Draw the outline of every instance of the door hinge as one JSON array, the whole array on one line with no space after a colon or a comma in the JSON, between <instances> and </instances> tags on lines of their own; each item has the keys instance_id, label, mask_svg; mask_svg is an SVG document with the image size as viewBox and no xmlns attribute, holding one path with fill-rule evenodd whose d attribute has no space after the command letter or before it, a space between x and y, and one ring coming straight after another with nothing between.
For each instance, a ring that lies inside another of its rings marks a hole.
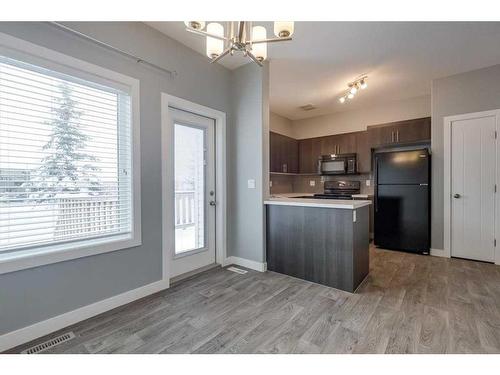
<instances>
[{"instance_id":1,"label":"door hinge","mask_svg":"<svg viewBox=\"0 0 500 375\"><path fill-rule=\"evenodd\" d=\"M495 131L494 134L494 138L497 139L497 131Z\"/></svg>"},{"instance_id":2,"label":"door hinge","mask_svg":"<svg viewBox=\"0 0 500 375\"><path fill-rule=\"evenodd\" d=\"M494 247L496 247L497 242L495 238L494 241Z\"/></svg>"},{"instance_id":3,"label":"door hinge","mask_svg":"<svg viewBox=\"0 0 500 375\"><path fill-rule=\"evenodd\" d=\"M497 193L497 186L495 183L494 188L494 193Z\"/></svg>"}]
</instances>

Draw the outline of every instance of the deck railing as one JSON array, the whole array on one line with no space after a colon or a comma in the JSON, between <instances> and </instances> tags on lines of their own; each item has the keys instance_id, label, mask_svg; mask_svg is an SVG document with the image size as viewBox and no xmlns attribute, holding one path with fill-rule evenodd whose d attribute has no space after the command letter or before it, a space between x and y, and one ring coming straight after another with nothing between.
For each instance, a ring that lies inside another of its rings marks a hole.
<instances>
[{"instance_id":1,"label":"deck railing","mask_svg":"<svg viewBox=\"0 0 500 375\"><path fill-rule=\"evenodd\" d=\"M175 191L175 228L183 228L195 225L195 191Z\"/></svg>"},{"instance_id":2,"label":"deck railing","mask_svg":"<svg viewBox=\"0 0 500 375\"><path fill-rule=\"evenodd\" d=\"M58 212L56 225L54 234L55 238L59 238L86 233L90 234L94 232L105 233L120 229L120 218L121 212L119 202L117 199L102 197L103 196L87 197L76 197L60 198L57 200ZM190 227L195 225L195 191L175 191L175 226L177 229Z\"/></svg>"},{"instance_id":3,"label":"deck railing","mask_svg":"<svg viewBox=\"0 0 500 375\"><path fill-rule=\"evenodd\" d=\"M55 238L67 238L68 236L86 233L90 234L94 232L103 233L107 233L119 230L123 223L120 223L120 212L118 200L115 198L108 198L100 196L92 197L77 197L57 198L58 211L57 220L54 234Z\"/></svg>"}]
</instances>

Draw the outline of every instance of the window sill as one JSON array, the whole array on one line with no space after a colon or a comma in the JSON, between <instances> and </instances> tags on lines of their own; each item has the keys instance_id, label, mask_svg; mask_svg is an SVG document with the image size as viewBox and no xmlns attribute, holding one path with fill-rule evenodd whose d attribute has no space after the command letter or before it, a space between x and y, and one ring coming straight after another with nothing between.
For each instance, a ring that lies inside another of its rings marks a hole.
<instances>
[{"instance_id":1,"label":"window sill","mask_svg":"<svg viewBox=\"0 0 500 375\"><path fill-rule=\"evenodd\" d=\"M140 236L134 238L128 233L127 235L119 235L107 238L103 238L88 240L66 244L34 248L2 254L0 252L0 275L3 274L22 270L76 259L84 257L102 254L138 246L142 244Z\"/></svg>"}]
</instances>

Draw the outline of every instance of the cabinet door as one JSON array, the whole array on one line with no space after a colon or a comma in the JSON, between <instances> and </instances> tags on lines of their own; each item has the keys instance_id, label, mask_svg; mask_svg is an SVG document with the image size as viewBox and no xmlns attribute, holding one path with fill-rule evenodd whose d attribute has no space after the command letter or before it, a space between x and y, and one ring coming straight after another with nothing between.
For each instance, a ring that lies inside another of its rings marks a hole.
<instances>
[{"instance_id":1,"label":"cabinet door","mask_svg":"<svg viewBox=\"0 0 500 375\"><path fill-rule=\"evenodd\" d=\"M270 132L270 151L269 149L270 155L270 172L279 172L279 148L278 144L279 142L279 138L277 133Z\"/></svg>"},{"instance_id":2,"label":"cabinet door","mask_svg":"<svg viewBox=\"0 0 500 375\"><path fill-rule=\"evenodd\" d=\"M315 138L315 142L319 144L319 148L317 157L319 158L320 155L325 155L332 154L336 153L336 148L335 148L338 143L337 138L337 136L327 136L323 137Z\"/></svg>"},{"instance_id":3,"label":"cabinet door","mask_svg":"<svg viewBox=\"0 0 500 375\"><path fill-rule=\"evenodd\" d=\"M286 142L286 163L288 166L288 172L291 173L298 173L298 141L292 138L288 138Z\"/></svg>"},{"instance_id":4,"label":"cabinet door","mask_svg":"<svg viewBox=\"0 0 500 375\"><path fill-rule=\"evenodd\" d=\"M394 128L391 126L383 126L377 125L368 127L368 139L370 147L377 147L383 145L389 144L394 142Z\"/></svg>"},{"instance_id":5,"label":"cabinet door","mask_svg":"<svg viewBox=\"0 0 500 375\"><path fill-rule=\"evenodd\" d=\"M338 153L342 154L351 153L355 153L356 151L356 140L355 133L345 133L347 134L342 134L337 136Z\"/></svg>"},{"instance_id":6,"label":"cabinet door","mask_svg":"<svg viewBox=\"0 0 500 375\"><path fill-rule=\"evenodd\" d=\"M369 143L368 131L355 132L356 150L358 162L358 173L367 173L371 172L371 147Z\"/></svg>"},{"instance_id":7,"label":"cabinet door","mask_svg":"<svg viewBox=\"0 0 500 375\"><path fill-rule=\"evenodd\" d=\"M406 121L397 126L397 142L402 143L417 142L430 141L431 137L431 118L422 118L418 119Z\"/></svg>"},{"instance_id":8,"label":"cabinet door","mask_svg":"<svg viewBox=\"0 0 500 375\"><path fill-rule=\"evenodd\" d=\"M299 141L299 173L314 173L313 166L312 168L313 162L313 139L303 139Z\"/></svg>"}]
</instances>

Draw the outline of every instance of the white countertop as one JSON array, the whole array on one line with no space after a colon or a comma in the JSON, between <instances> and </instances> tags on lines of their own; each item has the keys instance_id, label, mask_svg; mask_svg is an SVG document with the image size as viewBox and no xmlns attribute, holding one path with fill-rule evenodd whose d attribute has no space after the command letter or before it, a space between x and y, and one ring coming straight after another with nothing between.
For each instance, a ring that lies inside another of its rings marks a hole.
<instances>
[{"instance_id":1,"label":"white countertop","mask_svg":"<svg viewBox=\"0 0 500 375\"><path fill-rule=\"evenodd\" d=\"M324 199L298 198L293 198L299 196L313 196L313 194L289 193L285 194L274 194L268 199L264 201L264 204L271 205L281 205L298 206L313 207L328 208L351 209L351 210L370 205L372 201L366 200L346 200Z\"/></svg>"}]
</instances>

